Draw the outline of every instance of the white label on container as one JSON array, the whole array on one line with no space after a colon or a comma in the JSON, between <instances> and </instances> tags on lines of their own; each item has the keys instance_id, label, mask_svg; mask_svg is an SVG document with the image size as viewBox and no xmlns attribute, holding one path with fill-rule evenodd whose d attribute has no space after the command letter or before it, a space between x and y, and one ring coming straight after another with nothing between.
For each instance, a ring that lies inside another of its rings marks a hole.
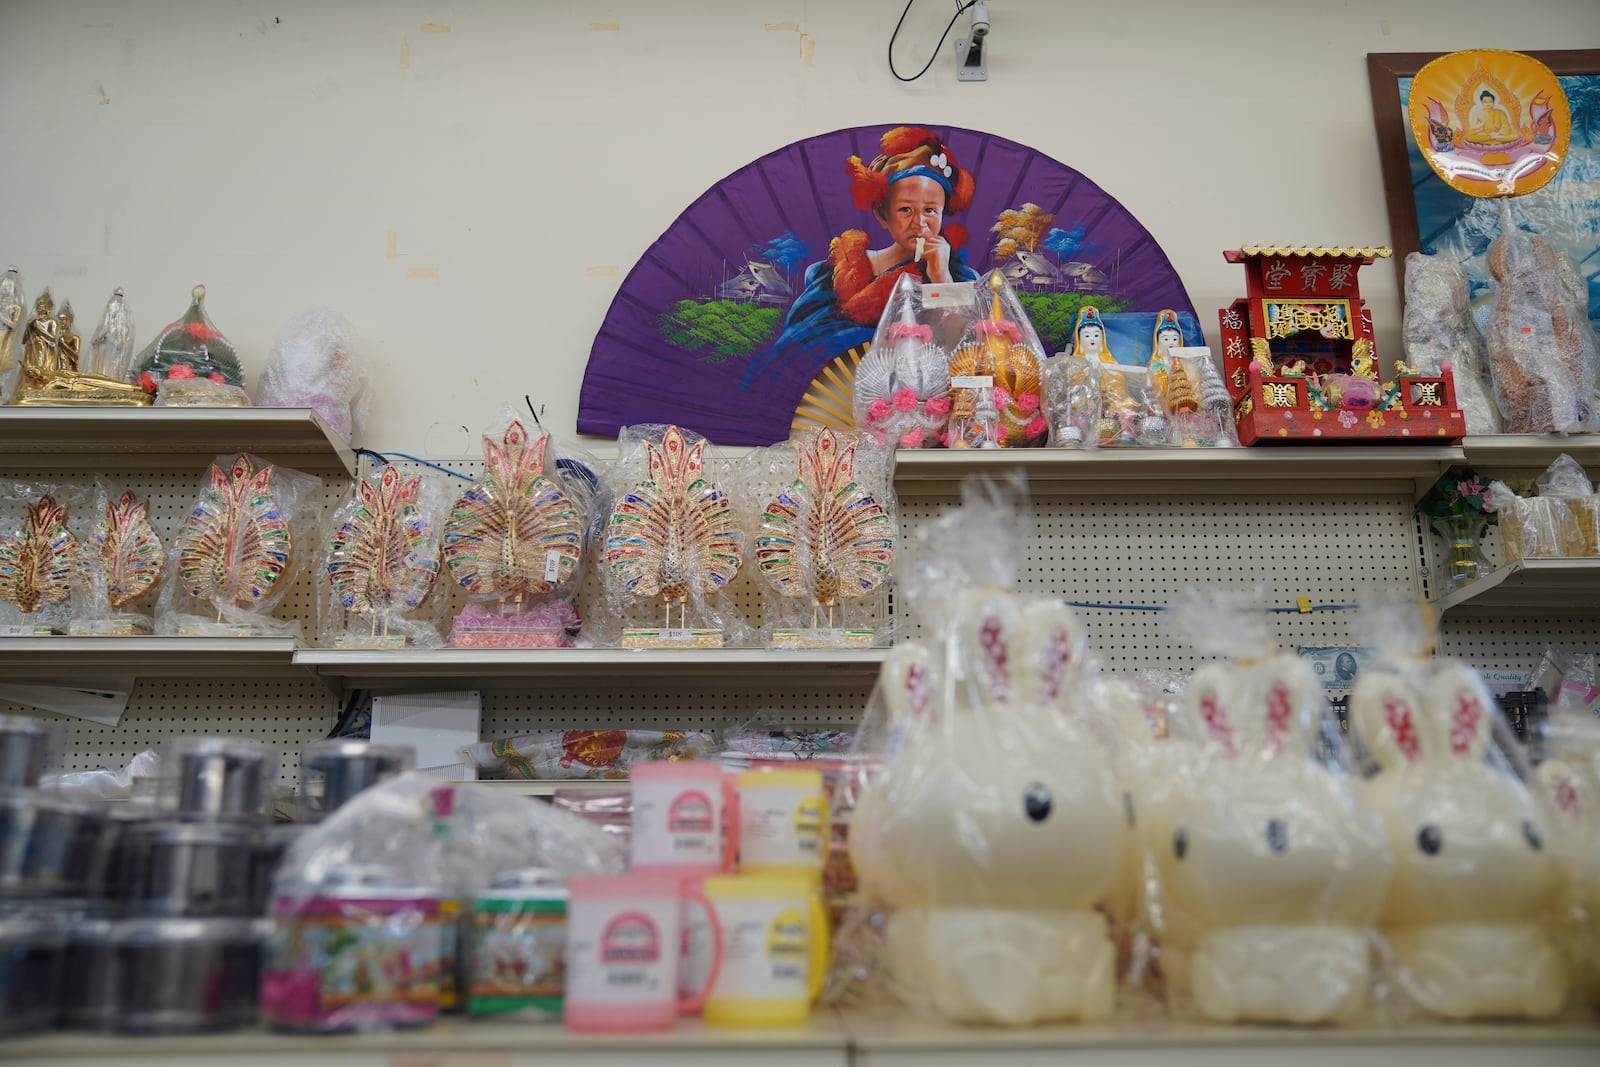
<instances>
[{"instance_id":1,"label":"white label on container","mask_svg":"<svg viewBox=\"0 0 1600 1067\"><path fill-rule=\"evenodd\" d=\"M675 782L661 784L638 782L634 785L633 832L631 838L634 867L652 864L721 863L720 811L717 801L700 788Z\"/></svg>"},{"instance_id":2,"label":"white label on container","mask_svg":"<svg viewBox=\"0 0 1600 1067\"><path fill-rule=\"evenodd\" d=\"M680 924L677 899L629 903L618 900L573 901L568 915L567 1002L590 1006L663 1004L676 1000L681 946L679 942Z\"/></svg>"},{"instance_id":3,"label":"white label on container","mask_svg":"<svg viewBox=\"0 0 1600 1067\"><path fill-rule=\"evenodd\" d=\"M687 642L692 640L694 636L693 630L689 628L663 628L658 633L659 640L666 641L678 641Z\"/></svg>"},{"instance_id":4,"label":"white label on container","mask_svg":"<svg viewBox=\"0 0 1600 1067\"><path fill-rule=\"evenodd\" d=\"M547 551L544 574L544 581L553 583L559 581L561 556L557 551Z\"/></svg>"},{"instance_id":5,"label":"white label on container","mask_svg":"<svg viewBox=\"0 0 1600 1067\"><path fill-rule=\"evenodd\" d=\"M923 305L924 309L943 308L959 308L969 306L974 300L974 283L948 282L946 283L928 283L923 285L921 291Z\"/></svg>"},{"instance_id":6,"label":"white label on container","mask_svg":"<svg viewBox=\"0 0 1600 1067\"><path fill-rule=\"evenodd\" d=\"M741 999L807 999L810 952L807 914L799 902L776 899L721 898L713 901L723 934L723 960L710 999L722 997Z\"/></svg>"},{"instance_id":7,"label":"white label on container","mask_svg":"<svg viewBox=\"0 0 1600 1067\"><path fill-rule=\"evenodd\" d=\"M740 847L739 860L741 867L784 866L822 866L822 801L818 791L804 786L762 785L740 789Z\"/></svg>"},{"instance_id":8,"label":"white label on container","mask_svg":"<svg viewBox=\"0 0 1600 1067\"><path fill-rule=\"evenodd\" d=\"M954 389L985 389L993 387L993 375L957 375L950 378L950 387Z\"/></svg>"}]
</instances>

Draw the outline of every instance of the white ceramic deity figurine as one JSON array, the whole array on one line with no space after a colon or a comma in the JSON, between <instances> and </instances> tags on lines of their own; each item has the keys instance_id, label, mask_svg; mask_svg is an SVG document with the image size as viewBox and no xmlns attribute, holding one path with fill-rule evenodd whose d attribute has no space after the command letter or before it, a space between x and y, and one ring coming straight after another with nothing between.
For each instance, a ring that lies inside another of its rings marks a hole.
<instances>
[{"instance_id":1,"label":"white ceramic deity figurine","mask_svg":"<svg viewBox=\"0 0 1600 1067\"><path fill-rule=\"evenodd\" d=\"M1392 863L1378 815L1360 801L1349 778L1316 757L1323 689L1302 660L1282 655L1248 669L1217 665L1200 669L1185 690L1185 701L1206 741L1185 802L1168 808L1173 823L1158 854L1164 924L1162 964L1175 988L1187 987L1200 1014L1217 1021L1251 1020L1313 1024L1347 1020L1363 1008L1371 982L1370 938Z\"/></svg>"},{"instance_id":2,"label":"white ceramic deity figurine","mask_svg":"<svg viewBox=\"0 0 1600 1067\"><path fill-rule=\"evenodd\" d=\"M891 651L880 684L901 743L860 798L852 824L851 853L864 891L893 910L884 933L889 977L905 998L957 1022L1023 1025L1053 1020L1107 1018L1115 1007L1115 954L1103 911L1122 891L1131 839L1124 795L1107 754L1062 707L1082 694L1082 632L1065 606L976 590L957 597L949 641L956 666L942 665L932 644L911 642Z\"/></svg>"},{"instance_id":3,"label":"white ceramic deity figurine","mask_svg":"<svg viewBox=\"0 0 1600 1067\"><path fill-rule=\"evenodd\" d=\"M1397 866L1382 908L1381 929L1392 948L1400 986L1425 1011L1444 1018L1553 1016L1569 995L1565 965L1545 929L1560 886L1545 819L1528 786L1507 767L1493 766L1486 757L1497 707L1477 673L1462 663L1447 663L1436 670L1421 695L1398 674L1363 672L1352 695L1351 712L1362 739L1381 768L1364 790L1384 821Z\"/></svg>"},{"instance_id":4,"label":"white ceramic deity figurine","mask_svg":"<svg viewBox=\"0 0 1600 1067\"><path fill-rule=\"evenodd\" d=\"M1566 891L1562 917L1571 935L1562 940L1578 986L1591 1003L1600 1007L1600 750L1596 750L1586 763L1549 759L1539 765L1537 775L1552 814L1552 844L1563 870Z\"/></svg>"}]
</instances>

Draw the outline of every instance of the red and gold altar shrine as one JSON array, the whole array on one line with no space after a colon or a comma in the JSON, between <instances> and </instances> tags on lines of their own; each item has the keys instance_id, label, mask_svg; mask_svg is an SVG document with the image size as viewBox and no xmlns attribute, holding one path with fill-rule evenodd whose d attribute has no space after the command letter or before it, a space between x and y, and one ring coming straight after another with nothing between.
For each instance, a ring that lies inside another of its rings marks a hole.
<instances>
[{"instance_id":1,"label":"red and gold altar shrine","mask_svg":"<svg viewBox=\"0 0 1600 1067\"><path fill-rule=\"evenodd\" d=\"M1454 383L1447 365L1439 375L1427 375L1399 362L1392 382L1382 381L1369 312L1359 293L1358 270L1393 253L1386 247L1244 247L1222 253L1228 261L1246 266L1248 295L1220 311L1224 366L1241 443L1247 445L1320 441L1455 444L1465 435L1465 419L1456 405Z\"/></svg>"}]
</instances>

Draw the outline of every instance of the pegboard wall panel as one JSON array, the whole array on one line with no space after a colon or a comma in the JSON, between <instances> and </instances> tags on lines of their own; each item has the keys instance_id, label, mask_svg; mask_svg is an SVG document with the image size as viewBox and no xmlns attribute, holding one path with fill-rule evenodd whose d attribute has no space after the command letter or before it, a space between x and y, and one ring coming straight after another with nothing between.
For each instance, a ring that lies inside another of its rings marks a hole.
<instances>
[{"instance_id":1,"label":"pegboard wall panel","mask_svg":"<svg viewBox=\"0 0 1600 1067\"><path fill-rule=\"evenodd\" d=\"M603 729L676 729L716 731L739 725L780 726L838 726L858 721L868 691L865 687L857 693L799 691L791 688L716 693L697 686L695 691L663 689L603 690L551 698L524 693L486 691L483 695L482 733L485 738L515 736L576 728Z\"/></svg>"}]
</instances>

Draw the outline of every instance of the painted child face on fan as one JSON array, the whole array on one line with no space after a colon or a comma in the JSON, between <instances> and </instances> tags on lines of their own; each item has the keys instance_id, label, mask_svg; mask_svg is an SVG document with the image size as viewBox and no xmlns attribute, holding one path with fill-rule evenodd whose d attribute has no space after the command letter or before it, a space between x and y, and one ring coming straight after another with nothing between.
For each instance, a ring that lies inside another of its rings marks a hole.
<instances>
[{"instance_id":1,"label":"painted child face on fan","mask_svg":"<svg viewBox=\"0 0 1600 1067\"><path fill-rule=\"evenodd\" d=\"M929 176L910 175L890 182L888 199L876 208L875 214L894 243L890 248L874 252L874 259L886 259L890 262L875 265L879 270L907 260L921 264L930 281L948 281L949 244L940 236L946 200L945 189Z\"/></svg>"}]
</instances>

